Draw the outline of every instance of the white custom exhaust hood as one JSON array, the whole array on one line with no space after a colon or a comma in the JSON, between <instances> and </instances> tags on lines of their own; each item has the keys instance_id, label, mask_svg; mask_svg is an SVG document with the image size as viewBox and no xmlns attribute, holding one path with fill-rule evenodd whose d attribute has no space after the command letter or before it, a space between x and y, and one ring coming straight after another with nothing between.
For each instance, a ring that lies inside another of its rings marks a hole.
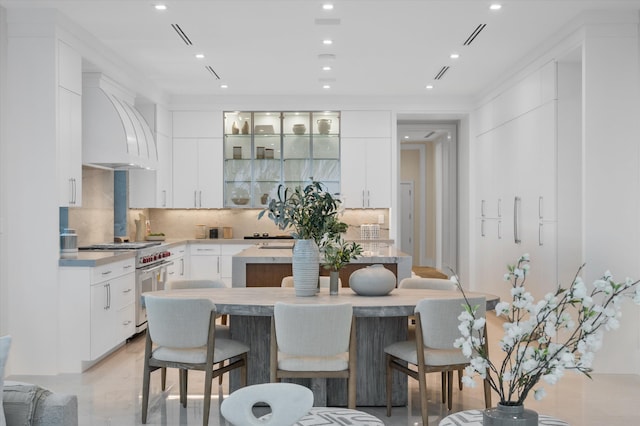
<instances>
[{"instance_id":1,"label":"white custom exhaust hood","mask_svg":"<svg viewBox=\"0 0 640 426\"><path fill-rule=\"evenodd\" d=\"M158 164L156 141L150 128L143 116L133 105L134 97L109 78L100 73L83 73L82 113L83 164L112 169L156 169Z\"/></svg>"}]
</instances>

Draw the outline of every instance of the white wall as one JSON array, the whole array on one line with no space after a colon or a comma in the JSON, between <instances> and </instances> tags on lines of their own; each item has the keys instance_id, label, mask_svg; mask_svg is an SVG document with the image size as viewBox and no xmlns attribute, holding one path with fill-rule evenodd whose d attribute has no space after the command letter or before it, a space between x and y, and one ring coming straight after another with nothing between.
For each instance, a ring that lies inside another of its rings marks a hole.
<instances>
[{"instance_id":1,"label":"white wall","mask_svg":"<svg viewBox=\"0 0 640 426\"><path fill-rule=\"evenodd\" d=\"M6 190L5 186L8 181L5 168L2 160L7 158L6 135L5 117L6 109L6 91L7 83L6 79L7 71L7 39L6 10L0 6L0 336L7 334L8 326L8 296L6 255L7 249L5 231L7 211Z\"/></svg>"}]
</instances>

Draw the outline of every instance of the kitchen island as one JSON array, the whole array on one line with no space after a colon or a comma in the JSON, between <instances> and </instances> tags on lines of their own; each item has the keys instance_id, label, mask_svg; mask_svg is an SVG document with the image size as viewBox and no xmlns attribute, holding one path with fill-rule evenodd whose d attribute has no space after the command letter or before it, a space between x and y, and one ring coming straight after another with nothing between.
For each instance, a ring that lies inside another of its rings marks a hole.
<instances>
[{"instance_id":1,"label":"kitchen island","mask_svg":"<svg viewBox=\"0 0 640 426\"><path fill-rule=\"evenodd\" d=\"M232 263L232 287L279 287L283 277L292 275L292 248L294 242L273 242L252 246L233 256ZM357 259L352 261L339 271L343 287L347 287L350 274L355 270L374 264L382 264L396 275L398 282L411 276L412 257L398 250L394 245L383 242L369 242L361 244L363 248L363 254ZM320 275L328 275L329 271L321 266Z\"/></svg>"}]
</instances>

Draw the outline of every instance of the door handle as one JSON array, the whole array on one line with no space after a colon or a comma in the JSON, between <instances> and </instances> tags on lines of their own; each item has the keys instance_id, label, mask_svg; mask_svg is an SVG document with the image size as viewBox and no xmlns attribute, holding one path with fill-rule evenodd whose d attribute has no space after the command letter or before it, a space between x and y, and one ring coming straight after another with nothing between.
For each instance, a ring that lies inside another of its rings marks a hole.
<instances>
[{"instance_id":1,"label":"door handle","mask_svg":"<svg viewBox=\"0 0 640 426\"><path fill-rule=\"evenodd\" d=\"M497 202L497 214L500 219L501 216L501 199L499 198Z\"/></svg>"},{"instance_id":2,"label":"door handle","mask_svg":"<svg viewBox=\"0 0 640 426\"><path fill-rule=\"evenodd\" d=\"M521 198L517 196L516 196L514 200L514 241L516 244L520 244L521 242L519 231L520 226L519 225L519 221L521 202Z\"/></svg>"},{"instance_id":3,"label":"door handle","mask_svg":"<svg viewBox=\"0 0 640 426\"><path fill-rule=\"evenodd\" d=\"M544 197L540 196L538 202L539 215L539 219L543 220L543 212L544 208L543 205L543 198Z\"/></svg>"},{"instance_id":4,"label":"door handle","mask_svg":"<svg viewBox=\"0 0 640 426\"><path fill-rule=\"evenodd\" d=\"M544 245L543 236L544 235L543 228L544 225L543 222L540 222L539 225L538 234L539 242L539 246L543 246Z\"/></svg>"},{"instance_id":5,"label":"door handle","mask_svg":"<svg viewBox=\"0 0 640 426\"><path fill-rule=\"evenodd\" d=\"M194 207L198 207L197 202L197 191L194 190Z\"/></svg>"},{"instance_id":6,"label":"door handle","mask_svg":"<svg viewBox=\"0 0 640 426\"><path fill-rule=\"evenodd\" d=\"M481 237L485 237L485 221L483 218L481 221Z\"/></svg>"},{"instance_id":7,"label":"door handle","mask_svg":"<svg viewBox=\"0 0 640 426\"><path fill-rule=\"evenodd\" d=\"M481 200L481 217L485 218L485 200L483 200L485 199Z\"/></svg>"},{"instance_id":8,"label":"door handle","mask_svg":"<svg viewBox=\"0 0 640 426\"><path fill-rule=\"evenodd\" d=\"M501 220L498 220L497 227L498 225L498 239L502 239L501 222Z\"/></svg>"}]
</instances>

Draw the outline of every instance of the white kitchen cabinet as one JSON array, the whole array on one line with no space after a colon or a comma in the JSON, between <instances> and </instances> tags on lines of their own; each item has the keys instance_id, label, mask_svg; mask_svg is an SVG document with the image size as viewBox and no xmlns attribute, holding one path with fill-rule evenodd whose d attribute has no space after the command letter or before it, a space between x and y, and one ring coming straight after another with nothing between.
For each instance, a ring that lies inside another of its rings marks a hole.
<instances>
[{"instance_id":1,"label":"white kitchen cabinet","mask_svg":"<svg viewBox=\"0 0 640 426\"><path fill-rule=\"evenodd\" d=\"M221 278L221 249L220 244L191 244L189 248L189 279L201 279L216 280Z\"/></svg>"},{"instance_id":2,"label":"white kitchen cabinet","mask_svg":"<svg viewBox=\"0 0 640 426\"><path fill-rule=\"evenodd\" d=\"M74 207L81 206L82 202L82 105L81 96L63 87L58 87L58 136L57 140L58 172L58 188L59 206L64 207Z\"/></svg>"},{"instance_id":3,"label":"white kitchen cabinet","mask_svg":"<svg viewBox=\"0 0 640 426\"><path fill-rule=\"evenodd\" d=\"M169 137L160 134L156 134L159 161L157 170L133 169L128 171L129 187L129 208L168 208L172 207L172 163L171 158L172 154L171 141Z\"/></svg>"},{"instance_id":4,"label":"white kitchen cabinet","mask_svg":"<svg viewBox=\"0 0 640 426\"><path fill-rule=\"evenodd\" d=\"M81 55L65 42L58 40L58 86L62 87L79 95L82 95L82 59Z\"/></svg>"},{"instance_id":5,"label":"white kitchen cabinet","mask_svg":"<svg viewBox=\"0 0 640 426\"><path fill-rule=\"evenodd\" d=\"M221 254L220 258L221 272L221 278L229 288L232 286L232 260L233 256L248 248L252 246L252 244L221 244Z\"/></svg>"},{"instance_id":6,"label":"white kitchen cabinet","mask_svg":"<svg viewBox=\"0 0 640 426\"><path fill-rule=\"evenodd\" d=\"M171 254L167 259L169 262L173 262L167 267L167 281L175 280L186 279L187 275L186 262L186 245L178 245L180 246L175 246L168 249Z\"/></svg>"},{"instance_id":7,"label":"white kitchen cabinet","mask_svg":"<svg viewBox=\"0 0 640 426\"><path fill-rule=\"evenodd\" d=\"M196 138L219 137L223 132L223 115L222 111L173 111L173 136L181 138Z\"/></svg>"},{"instance_id":8,"label":"white kitchen cabinet","mask_svg":"<svg viewBox=\"0 0 640 426\"><path fill-rule=\"evenodd\" d=\"M392 124L391 111L353 110L346 110L341 112L342 123L341 124L341 131L342 137L355 137L390 138L391 136Z\"/></svg>"},{"instance_id":9,"label":"white kitchen cabinet","mask_svg":"<svg viewBox=\"0 0 640 426\"><path fill-rule=\"evenodd\" d=\"M59 267L59 322L60 326L59 365L60 372L76 373L81 372L126 341L130 337L135 334L135 257L94 267Z\"/></svg>"},{"instance_id":10,"label":"white kitchen cabinet","mask_svg":"<svg viewBox=\"0 0 640 426\"><path fill-rule=\"evenodd\" d=\"M223 179L222 138L173 138L173 208L223 208Z\"/></svg>"},{"instance_id":11,"label":"white kitchen cabinet","mask_svg":"<svg viewBox=\"0 0 640 426\"><path fill-rule=\"evenodd\" d=\"M391 208L391 140L387 138L342 138L341 145L341 196L345 206L349 208Z\"/></svg>"}]
</instances>

